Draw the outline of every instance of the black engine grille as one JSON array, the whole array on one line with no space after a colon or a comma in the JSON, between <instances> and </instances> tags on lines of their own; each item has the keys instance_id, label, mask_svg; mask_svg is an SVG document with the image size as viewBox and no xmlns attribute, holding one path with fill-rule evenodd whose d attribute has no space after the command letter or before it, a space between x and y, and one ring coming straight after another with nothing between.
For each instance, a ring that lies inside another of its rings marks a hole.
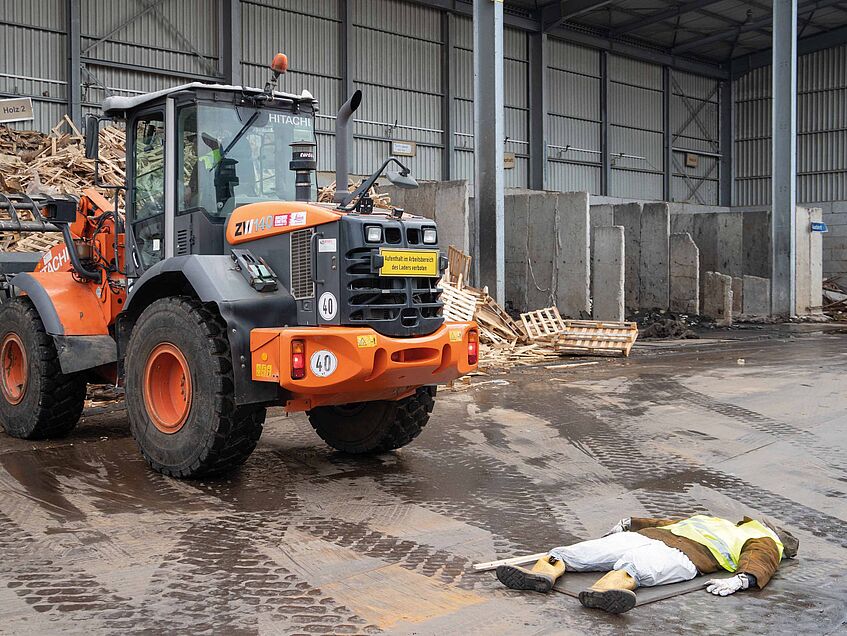
<instances>
[{"instance_id":1,"label":"black engine grille","mask_svg":"<svg viewBox=\"0 0 847 636\"><path fill-rule=\"evenodd\" d=\"M371 269L372 255L378 253L378 248L362 247L349 250L345 255L344 284L347 297L346 310L347 314L346 321L350 324L367 324L383 335L398 336L423 335L434 332L443 322L442 315L443 304L440 300L441 291L437 286L438 278L410 277L381 277Z\"/></svg>"}]
</instances>

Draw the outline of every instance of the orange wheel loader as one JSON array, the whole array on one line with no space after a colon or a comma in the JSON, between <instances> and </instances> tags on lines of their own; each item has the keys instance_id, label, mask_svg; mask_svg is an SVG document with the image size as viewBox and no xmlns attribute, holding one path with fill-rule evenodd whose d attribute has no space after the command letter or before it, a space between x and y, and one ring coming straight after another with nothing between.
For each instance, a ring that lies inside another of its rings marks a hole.
<instances>
[{"instance_id":1,"label":"orange wheel loader","mask_svg":"<svg viewBox=\"0 0 847 636\"><path fill-rule=\"evenodd\" d=\"M87 382L124 384L131 431L149 465L167 475L184 478L222 473L242 464L258 444L268 406L283 406L290 412L305 411L319 436L335 449L351 453L383 452L406 445L420 433L433 407L437 387L477 368L479 335L475 323L444 322L438 282L446 264L433 220L375 207L368 191L382 173L400 187L417 187L407 168L392 156L352 194L340 187L332 204L316 203L316 101L307 91L297 96L276 91L277 78L287 68L287 58L278 54L265 89L195 83L140 96L106 98L102 115L86 121L86 155L97 162L100 121L117 120L126 123L127 178L112 202L94 190L60 198L0 195L0 231L60 231L65 241L42 256L0 254L0 421L9 435L29 439L55 437L71 432L82 414ZM347 128L362 98L359 90L341 107L336 124L337 183L348 183ZM124 189L125 211L118 211L119 191Z\"/></svg>"}]
</instances>

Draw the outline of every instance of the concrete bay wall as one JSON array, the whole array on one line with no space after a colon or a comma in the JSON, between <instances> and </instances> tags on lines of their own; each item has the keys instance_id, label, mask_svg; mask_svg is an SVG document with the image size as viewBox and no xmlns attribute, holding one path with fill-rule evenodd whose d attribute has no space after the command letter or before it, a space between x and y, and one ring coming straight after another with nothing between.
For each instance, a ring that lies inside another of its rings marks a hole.
<instances>
[{"instance_id":1,"label":"concrete bay wall","mask_svg":"<svg viewBox=\"0 0 847 636\"><path fill-rule=\"evenodd\" d=\"M448 245L453 245L467 254L471 252L472 224L468 182L464 180L438 182L420 182L417 189L403 189L392 185L382 186L378 189L390 195L393 206L403 208L405 212L426 217L434 220L438 227L440 249L446 253Z\"/></svg>"}]
</instances>

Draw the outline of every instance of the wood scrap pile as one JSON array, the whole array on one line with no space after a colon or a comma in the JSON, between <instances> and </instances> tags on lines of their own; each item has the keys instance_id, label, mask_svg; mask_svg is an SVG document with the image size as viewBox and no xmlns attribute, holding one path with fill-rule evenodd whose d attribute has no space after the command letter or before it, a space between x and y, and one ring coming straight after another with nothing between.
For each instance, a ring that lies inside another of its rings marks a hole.
<instances>
[{"instance_id":1,"label":"wood scrap pile","mask_svg":"<svg viewBox=\"0 0 847 636\"><path fill-rule=\"evenodd\" d=\"M84 157L84 136L66 115L48 134L32 131L20 131L0 124L0 192L8 194L25 193L31 195L81 194L84 189L95 186L94 162ZM123 185L125 178L125 132L118 127L110 126L100 130L100 181L110 185ZM0 234L0 249L7 251L31 251L37 246L41 250L59 242L62 237L56 233L18 235L10 233ZM96 188L109 199L114 195L112 190ZM31 214L23 211L19 214L22 220L30 220Z\"/></svg>"},{"instance_id":2,"label":"wood scrap pile","mask_svg":"<svg viewBox=\"0 0 847 636\"><path fill-rule=\"evenodd\" d=\"M823 310L825 314L837 320L843 320L847 321L847 291L838 284L838 277L834 277L825 280L823 284Z\"/></svg>"},{"instance_id":3,"label":"wood scrap pile","mask_svg":"<svg viewBox=\"0 0 847 636\"><path fill-rule=\"evenodd\" d=\"M390 194L384 193L378 193L375 187L371 187L369 194L374 203L374 208L388 209L392 209ZM318 190L318 203L333 203L336 192L336 182L334 181L328 185ZM360 180L355 182L351 181L348 186L348 192L353 192L361 186L362 181Z\"/></svg>"},{"instance_id":4,"label":"wood scrap pile","mask_svg":"<svg viewBox=\"0 0 847 636\"><path fill-rule=\"evenodd\" d=\"M481 368L506 368L517 365L533 365L545 363L565 355L605 355L612 354L628 356L638 334L637 326L633 323L568 320L562 318L557 308L551 307L521 314L518 323L488 294L488 289L476 289L463 284L469 274L470 258L451 245L448 250L448 268L439 285L443 289L444 315L447 320L464 321L474 319L479 326Z\"/></svg>"}]
</instances>

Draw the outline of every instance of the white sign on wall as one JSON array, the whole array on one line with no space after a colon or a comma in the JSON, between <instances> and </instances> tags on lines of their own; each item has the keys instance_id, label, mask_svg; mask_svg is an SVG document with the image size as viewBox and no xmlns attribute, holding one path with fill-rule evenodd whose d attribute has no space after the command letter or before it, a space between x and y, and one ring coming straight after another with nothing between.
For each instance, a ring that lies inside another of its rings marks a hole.
<instances>
[{"instance_id":1,"label":"white sign on wall","mask_svg":"<svg viewBox=\"0 0 847 636\"><path fill-rule=\"evenodd\" d=\"M32 101L29 97L22 98L4 99L0 100L0 122L6 123L10 122L34 120Z\"/></svg>"}]
</instances>

